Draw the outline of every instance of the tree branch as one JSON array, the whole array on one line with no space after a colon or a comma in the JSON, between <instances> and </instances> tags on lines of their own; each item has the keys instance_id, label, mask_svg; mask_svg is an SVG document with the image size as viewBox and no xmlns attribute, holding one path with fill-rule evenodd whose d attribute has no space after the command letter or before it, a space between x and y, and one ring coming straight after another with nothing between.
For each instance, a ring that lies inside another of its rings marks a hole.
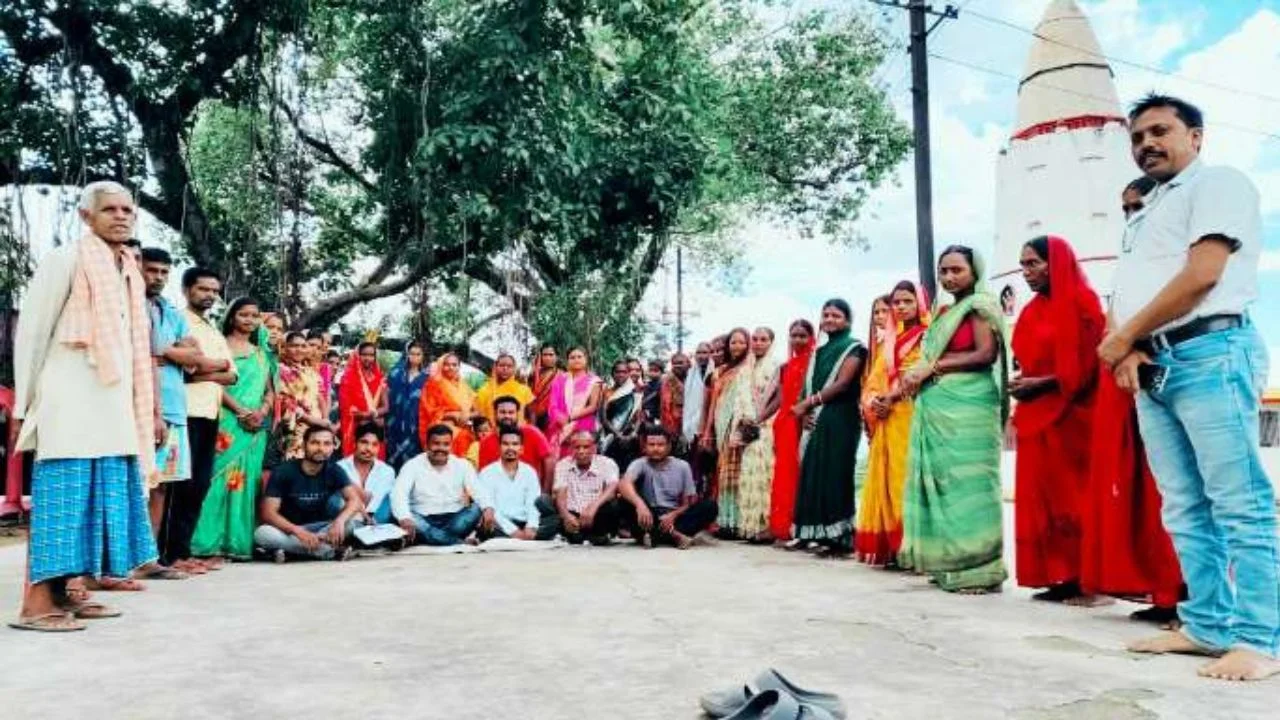
<instances>
[{"instance_id":1,"label":"tree branch","mask_svg":"<svg viewBox=\"0 0 1280 720\"><path fill-rule=\"evenodd\" d=\"M356 168L341 156L330 143L313 136L302 128L299 116L281 100L276 99L275 104L285 115L289 120L295 132L305 145L310 147L325 161L342 172L369 193L374 194L378 193L376 184L367 178Z\"/></svg>"},{"instance_id":2,"label":"tree branch","mask_svg":"<svg viewBox=\"0 0 1280 720\"><path fill-rule=\"evenodd\" d=\"M218 94L227 75L240 59L254 51L260 26L263 20L262 9L270 4L249 0L240 4L239 10L223 27L222 31L208 37L193 57L203 57L204 61L184 73L181 81L166 101L184 118L188 117L203 100Z\"/></svg>"},{"instance_id":3,"label":"tree branch","mask_svg":"<svg viewBox=\"0 0 1280 720\"><path fill-rule=\"evenodd\" d=\"M822 177L816 179L786 176L771 168L766 169L765 173L776 182L785 185L798 186L816 190L825 190L836 184L850 179L846 175L855 171L864 165L862 159L854 159L832 168Z\"/></svg>"}]
</instances>

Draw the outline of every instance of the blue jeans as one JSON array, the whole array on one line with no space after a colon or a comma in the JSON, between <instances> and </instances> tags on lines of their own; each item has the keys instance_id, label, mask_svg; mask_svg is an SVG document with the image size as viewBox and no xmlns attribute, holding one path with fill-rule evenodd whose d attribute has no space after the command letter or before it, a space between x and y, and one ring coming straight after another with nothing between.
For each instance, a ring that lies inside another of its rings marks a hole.
<instances>
[{"instance_id":1,"label":"blue jeans","mask_svg":"<svg viewBox=\"0 0 1280 720\"><path fill-rule=\"evenodd\" d=\"M448 546L461 544L473 532L480 522L482 512L477 503L473 503L467 507L457 512L424 516L417 513L411 513L417 530L413 543L435 546Z\"/></svg>"},{"instance_id":2,"label":"blue jeans","mask_svg":"<svg viewBox=\"0 0 1280 720\"><path fill-rule=\"evenodd\" d=\"M1280 654L1280 542L1277 538L1276 495L1261 463L1259 428L1260 397L1268 375L1267 349L1256 328L1248 324L1242 328L1205 335L1160 352L1154 360L1169 369L1163 391L1139 393L1138 406L1141 434L1162 498L1164 524L1172 537L1189 591L1189 599L1178 606L1185 633L1197 643L1214 650L1246 648L1274 657ZM1228 567L1234 574L1234 594Z\"/></svg>"}]
</instances>

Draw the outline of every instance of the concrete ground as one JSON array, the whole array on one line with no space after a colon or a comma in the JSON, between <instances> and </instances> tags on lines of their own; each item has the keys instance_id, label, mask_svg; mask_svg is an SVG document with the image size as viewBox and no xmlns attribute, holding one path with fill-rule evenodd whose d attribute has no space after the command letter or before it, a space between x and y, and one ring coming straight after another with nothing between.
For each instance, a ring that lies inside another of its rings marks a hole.
<instances>
[{"instance_id":1,"label":"concrete ground","mask_svg":"<svg viewBox=\"0 0 1280 720\"><path fill-rule=\"evenodd\" d=\"M774 665L801 682L842 693L854 718L1013 718L1023 720L1274 717L1280 702L1280 681L1241 687L1197 678L1195 658L1144 658L1122 652L1123 643L1149 631L1124 619L1131 605L1085 610L1032 603L1020 589L989 597L956 597L932 589L924 580L768 549L723 544L692 549L571 548L535 553L366 557L347 563L246 564L184 582L152 582L145 593L101 594L127 614L68 637L0 630L0 718L24 718L51 713L74 718L410 718L478 720L486 718L667 720L700 717L695 700L702 691L746 681L763 668ZM0 609L15 615L24 557L22 547L0 548Z\"/></svg>"}]
</instances>

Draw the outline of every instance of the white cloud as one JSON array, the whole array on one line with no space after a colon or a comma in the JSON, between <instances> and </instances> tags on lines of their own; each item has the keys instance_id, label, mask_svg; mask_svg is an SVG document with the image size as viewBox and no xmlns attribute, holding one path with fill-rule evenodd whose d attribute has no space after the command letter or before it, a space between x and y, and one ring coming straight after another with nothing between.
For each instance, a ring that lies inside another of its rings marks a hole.
<instances>
[{"instance_id":1,"label":"white cloud","mask_svg":"<svg viewBox=\"0 0 1280 720\"><path fill-rule=\"evenodd\" d=\"M1264 250L1261 254L1259 268L1260 272L1280 272L1280 250Z\"/></svg>"}]
</instances>

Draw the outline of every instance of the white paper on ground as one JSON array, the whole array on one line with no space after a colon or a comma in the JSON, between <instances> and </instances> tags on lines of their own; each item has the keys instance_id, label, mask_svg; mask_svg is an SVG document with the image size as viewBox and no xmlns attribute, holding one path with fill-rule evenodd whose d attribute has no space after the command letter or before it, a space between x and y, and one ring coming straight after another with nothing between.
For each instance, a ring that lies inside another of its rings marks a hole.
<instances>
[{"instance_id":1,"label":"white paper on ground","mask_svg":"<svg viewBox=\"0 0 1280 720\"><path fill-rule=\"evenodd\" d=\"M406 536L406 532L397 525L389 524L380 524L378 525L363 526L354 530L353 534L357 540L366 545L371 546L390 541L401 539Z\"/></svg>"},{"instance_id":2,"label":"white paper on ground","mask_svg":"<svg viewBox=\"0 0 1280 720\"><path fill-rule=\"evenodd\" d=\"M567 545L564 541L559 539L547 541L525 540L506 538L495 538L480 544L479 549L485 552L509 552L532 551L556 549Z\"/></svg>"}]
</instances>

